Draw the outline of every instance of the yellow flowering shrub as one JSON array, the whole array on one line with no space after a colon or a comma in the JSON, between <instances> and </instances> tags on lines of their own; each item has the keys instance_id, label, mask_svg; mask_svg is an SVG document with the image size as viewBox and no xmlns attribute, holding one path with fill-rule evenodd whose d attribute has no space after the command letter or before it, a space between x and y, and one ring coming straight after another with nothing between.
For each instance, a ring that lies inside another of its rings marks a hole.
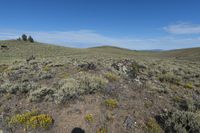
<instances>
[{"instance_id":1,"label":"yellow flowering shrub","mask_svg":"<svg viewBox=\"0 0 200 133\"><path fill-rule=\"evenodd\" d=\"M38 128L44 128L46 129L50 127L53 123L53 119L50 115L44 114L38 114L37 112L33 111L29 112L26 112L22 114L17 114L11 117L9 121L10 126L11 125L15 125L22 126L26 129L31 128L33 129Z\"/></svg>"},{"instance_id":2,"label":"yellow flowering shrub","mask_svg":"<svg viewBox=\"0 0 200 133\"><path fill-rule=\"evenodd\" d=\"M46 114L39 114L41 115L32 116L28 122L27 125L28 123L29 127L34 128L40 128L38 127L44 128L48 128L53 122L53 121L52 117Z\"/></svg>"},{"instance_id":3,"label":"yellow flowering shrub","mask_svg":"<svg viewBox=\"0 0 200 133\"><path fill-rule=\"evenodd\" d=\"M118 101L115 99L109 99L105 100L105 102L106 106L112 108L116 108L118 105Z\"/></svg>"},{"instance_id":4,"label":"yellow flowering shrub","mask_svg":"<svg viewBox=\"0 0 200 133\"><path fill-rule=\"evenodd\" d=\"M88 122L92 122L93 120L94 119L92 114L88 114L85 116L85 120Z\"/></svg>"}]
</instances>

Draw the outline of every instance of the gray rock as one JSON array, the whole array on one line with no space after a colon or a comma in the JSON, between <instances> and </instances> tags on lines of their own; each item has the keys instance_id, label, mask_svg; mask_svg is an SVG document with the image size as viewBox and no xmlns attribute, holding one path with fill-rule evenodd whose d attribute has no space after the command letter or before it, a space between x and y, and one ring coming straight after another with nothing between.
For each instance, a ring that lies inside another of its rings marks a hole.
<instances>
[{"instance_id":1,"label":"gray rock","mask_svg":"<svg viewBox=\"0 0 200 133\"><path fill-rule=\"evenodd\" d=\"M132 117L130 116L126 116L125 120L123 124L126 129L132 129L134 127L134 123L135 123Z\"/></svg>"}]
</instances>

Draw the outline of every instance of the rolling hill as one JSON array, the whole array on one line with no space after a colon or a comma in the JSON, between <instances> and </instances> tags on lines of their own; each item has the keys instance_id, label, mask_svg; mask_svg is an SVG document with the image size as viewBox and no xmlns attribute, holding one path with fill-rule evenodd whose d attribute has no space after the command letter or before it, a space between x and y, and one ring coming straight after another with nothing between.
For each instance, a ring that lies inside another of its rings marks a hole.
<instances>
[{"instance_id":1,"label":"rolling hill","mask_svg":"<svg viewBox=\"0 0 200 133\"><path fill-rule=\"evenodd\" d=\"M91 56L98 55L118 57L129 56L145 57L162 58L173 58L191 60L199 60L200 58L200 48L192 48L175 50L167 51L139 51L126 49L117 47L109 46L104 46L89 48L82 49L66 47L47 44L35 42L35 43L13 40L10 40L6 41L0 41L0 45L2 46L3 45L8 46L9 50L5 50L1 49L0 52L0 58L1 62L7 62L12 61L16 59L25 59L32 55L36 56L38 58L53 58L57 57L74 56Z\"/></svg>"},{"instance_id":2,"label":"rolling hill","mask_svg":"<svg viewBox=\"0 0 200 133\"><path fill-rule=\"evenodd\" d=\"M0 41L0 132L11 133L33 132L42 133L73 133L74 130L85 133L145 133L184 132L200 132L200 124L199 117L200 103L199 91L200 85L200 48L181 49L177 50L154 52L156 51L138 51L109 46L105 46L83 49L64 47L40 43L36 42L34 43L12 40ZM32 54L35 58L26 61Z\"/></svg>"}]
</instances>

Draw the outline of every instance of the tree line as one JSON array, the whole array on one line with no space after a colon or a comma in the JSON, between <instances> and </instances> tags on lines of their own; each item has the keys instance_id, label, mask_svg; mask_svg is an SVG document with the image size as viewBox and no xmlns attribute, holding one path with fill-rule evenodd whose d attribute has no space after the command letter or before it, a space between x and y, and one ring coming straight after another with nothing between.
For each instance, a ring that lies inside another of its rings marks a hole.
<instances>
[{"instance_id":1,"label":"tree line","mask_svg":"<svg viewBox=\"0 0 200 133\"><path fill-rule=\"evenodd\" d=\"M22 36L17 39L17 40L22 41L20 40L24 41L28 41L32 43L34 43L34 39L30 36L28 36L28 38L26 34L23 34Z\"/></svg>"}]
</instances>

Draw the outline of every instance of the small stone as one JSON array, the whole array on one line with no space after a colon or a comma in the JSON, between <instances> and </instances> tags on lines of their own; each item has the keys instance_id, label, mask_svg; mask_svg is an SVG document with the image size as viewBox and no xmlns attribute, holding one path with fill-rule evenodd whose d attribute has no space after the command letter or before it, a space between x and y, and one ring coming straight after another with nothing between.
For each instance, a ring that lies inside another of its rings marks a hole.
<instances>
[{"instance_id":1,"label":"small stone","mask_svg":"<svg viewBox=\"0 0 200 133\"><path fill-rule=\"evenodd\" d=\"M132 129L134 127L134 123L136 122L134 122L132 117L130 116L126 116L124 123L124 127L127 129Z\"/></svg>"}]
</instances>

